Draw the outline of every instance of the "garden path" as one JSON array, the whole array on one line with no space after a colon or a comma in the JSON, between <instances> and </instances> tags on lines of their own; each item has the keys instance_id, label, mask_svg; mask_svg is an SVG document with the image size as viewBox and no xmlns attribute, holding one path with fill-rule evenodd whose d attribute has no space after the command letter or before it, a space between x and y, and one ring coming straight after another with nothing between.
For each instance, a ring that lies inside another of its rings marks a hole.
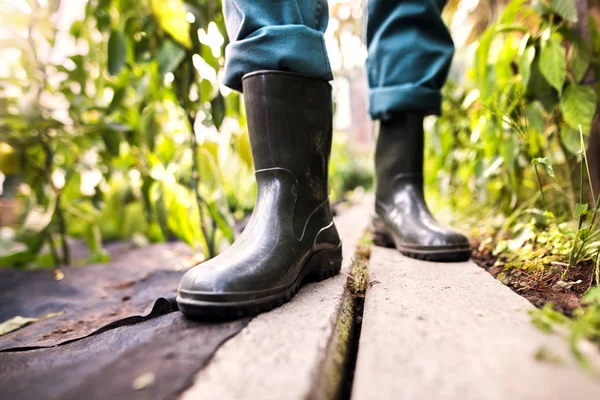
<instances>
[{"instance_id":1,"label":"garden path","mask_svg":"<svg viewBox=\"0 0 600 400\"><path fill-rule=\"evenodd\" d=\"M504 400L537 399L554 400L599 398L600 379L585 372L574 359L564 339L542 333L531 324L528 312L533 306L472 263L439 264L409 259L390 249L372 248L369 264L369 284L364 298L346 288L357 247L369 222L372 198L367 199L339 211L336 222L344 243L343 273L324 282L307 284L290 303L254 318L218 324L187 321L173 308L176 283L184 271L172 268L189 260L189 252L178 244L160 244L116 255L110 264L65 270L64 280L56 281L50 272L43 271L26 277L0 270L0 289L35 283L36 297L18 302L19 295L0 290L0 314L5 320L15 313L26 316L28 311L40 313L67 311L0 337L0 399L126 398L131 399L306 399L481 399ZM582 344L590 362L600 370L600 355L597 348ZM94 284L88 278L95 275L99 283L94 291L80 290ZM42 295L53 284L62 289Z\"/></svg>"}]
</instances>

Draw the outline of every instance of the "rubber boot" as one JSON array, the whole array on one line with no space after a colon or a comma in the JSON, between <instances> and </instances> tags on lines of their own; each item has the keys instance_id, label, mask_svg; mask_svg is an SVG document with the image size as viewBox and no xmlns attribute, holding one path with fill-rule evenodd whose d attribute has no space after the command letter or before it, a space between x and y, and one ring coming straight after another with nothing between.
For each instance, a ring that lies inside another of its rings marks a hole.
<instances>
[{"instance_id":1,"label":"rubber boot","mask_svg":"<svg viewBox=\"0 0 600 400\"><path fill-rule=\"evenodd\" d=\"M467 261L471 255L470 243L466 237L453 229L442 225L431 215L424 198L423 185L423 161L424 145L423 114L416 112L407 112L394 115L390 121L381 121L375 156L376 182L376 215L373 221L374 244L389 247L395 247L403 254L409 257L432 261L448 262Z\"/></svg>"},{"instance_id":2,"label":"rubber boot","mask_svg":"<svg viewBox=\"0 0 600 400\"><path fill-rule=\"evenodd\" d=\"M332 107L331 88L328 82L292 73L273 71L262 71L246 75L243 79L243 89L249 133L257 183L257 202L247 227L231 247L216 257L193 268L184 275L179 287L177 301L180 309L186 316L194 318L229 319L267 311L290 300L305 280L322 280L338 273L341 267L342 247L331 213L328 186L328 165L332 137Z\"/></svg>"}]
</instances>

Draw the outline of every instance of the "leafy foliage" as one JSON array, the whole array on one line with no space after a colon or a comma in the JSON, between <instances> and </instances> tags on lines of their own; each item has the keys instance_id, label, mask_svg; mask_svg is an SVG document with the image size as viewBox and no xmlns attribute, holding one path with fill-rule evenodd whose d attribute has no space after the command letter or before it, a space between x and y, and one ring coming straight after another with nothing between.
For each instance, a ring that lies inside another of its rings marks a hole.
<instances>
[{"instance_id":1,"label":"leafy foliage","mask_svg":"<svg viewBox=\"0 0 600 400\"><path fill-rule=\"evenodd\" d=\"M585 148L596 115L600 88L582 81L590 68L598 69L600 49L597 33L589 44L576 35L573 24L577 21L577 10L573 0L542 0L536 1L512 0L493 24L486 29L474 45L474 58L468 81L461 86L447 85L442 117L430 121L431 141L428 148L428 181L439 185L444 195L460 209L478 200L485 205L486 222L497 224L498 230L480 244L483 251L491 250L497 261L494 267L501 272L497 277L502 281L509 276L526 276L513 282L530 287L567 292L575 284L579 294L588 290L581 307L571 319L548 306L534 313L534 322L547 331L557 324L569 328L569 340L575 355L585 364L577 343L585 337L598 343L600 312L597 300L600 283L600 223L598 219L599 200L594 198ZM585 277L574 282L566 281L574 267L585 266ZM597 24L591 16L592 31Z\"/></svg>"},{"instance_id":2,"label":"leafy foliage","mask_svg":"<svg viewBox=\"0 0 600 400\"><path fill-rule=\"evenodd\" d=\"M590 45L577 37L571 23L577 19L573 1L539 1L532 4L523 0L512 0L495 23L489 26L474 45L474 59L468 80L459 86L450 83L445 90L442 116L432 121L428 129L431 139L427 151L427 171L432 171L427 178L432 185L441 182L442 193L455 193L453 202L457 205L474 194L478 199L509 215L515 211L516 206L536 197L538 206L549 207L558 217L573 215L581 186L576 166L581 159L579 126L587 143L597 106L598 92L580 81L591 66L596 65L600 49ZM545 189L541 196L535 194L541 186Z\"/></svg>"},{"instance_id":3,"label":"leafy foliage","mask_svg":"<svg viewBox=\"0 0 600 400\"><path fill-rule=\"evenodd\" d=\"M252 179L252 162L238 93L220 92L217 77L223 65L223 47L226 43L224 23L219 2L200 0L140 1L92 0L86 3L84 17L74 22L68 33L60 31L52 22L60 2L49 2L44 8L34 1L29 1L30 11L7 6L8 12L2 14L2 23L24 33L11 43L12 48L20 53L11 75L3 77L0 127L1 171L5 177L3 191L5 197L17 197L23 202L26 213L15 238L0 241L0 264L50 266L70 263L67 237L84 238L92 253L88 261L104 261L108 258L101 245L105 241L134 238L141 242L165 240L176 236L212 257L224 243L233 241L234 215L245 215L253 206L255 188ZM66 36L73 52L65 52L59 39ZM51 256L39 251L48 247Z\"/></svg>"},{"instance_id":4,"label":"leafy foliage","mask_svg":"<svg viewBox=\"0 0 600 400\"><path fill-rule=\"evenodd\" d=\"M137 2L118 0L89 0L81 16L66 29L56 22L62 12L60 1L39 2L30 0L25 8L9 4L4 6L0 22L16 34L5 49L18 55L0 82L0 172L4 177L2 192L4 198L17 200L24 212L16 232L4 229L0 237L0 266L54 267L71 263L68 241L72 237L85 240L91 252L87 262L101 262L109 260L102 244L114 240L132 240L137 244L178 238L210 258L234 240L235 221L244 218L253 209L256 189L253 174L253 163L240 95L219 86L219 79L224 63L223 54L227 41L220 0L144 0ZM331 166L332 197L338 200L357 185L369 186L371 174L362 161L349 155L345 144L338 140L335 145L338 154Z\"/></svg>"},{"instance_id":5,"label":"leafy foliage","mask_svg":"<svg viewBox=\"0 0 600 400\"><path fill-rule=\"evenodd\" d=\"M577 360L588 370L593 371L592 366L589 362L580 348L580 344L581 340L586 339L592 341L600 346L600 287L596 287L591 290L584 296L583 300L585 307L579 308L576 312L575 318L571 319L566 317L553 309L552 305L548 304L540 310L536 310L532 312L532 319L535 325L542 330L546 332L553 332L556 326L562 326L568 328L568 341L571 349Z\"/></svg>"}]
</instances>

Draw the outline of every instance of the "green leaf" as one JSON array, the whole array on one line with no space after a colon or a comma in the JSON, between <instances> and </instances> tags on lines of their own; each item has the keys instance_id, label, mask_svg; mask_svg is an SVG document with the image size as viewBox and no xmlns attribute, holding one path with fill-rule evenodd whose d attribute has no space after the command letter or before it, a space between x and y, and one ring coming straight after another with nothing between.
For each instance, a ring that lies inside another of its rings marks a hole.
<instances>
[{"instance_id":1,"label":"green leaf","mask_svg":"<svg viewBox=\"0 0 600 400\"><path fill-rule=\"evenodd\" d=\"M209 101L212 97L215 90L215 89L212 84L208 79L202 79L202 80L200 84L200 99L203 101Z\"/></svg>"},{"instance_id":2,"label":"green leaf","mask_svg":"<svg viewBox=\"0 0 600 400\"><path fill-rule=\"evenodd\" d=\"M576 203L575 213L575 217L577 218L586 215L588 211L588 207L589 207L587 203L583 204L578 203L577 205Z\"/></svg>"},{"instance_id":3,"label":"green leaf","mask_svg":"<svg viewBox=\"0 0 600 400\"><path fill-rule=\"evenodd\" d=\"M488 58L496 27L492 26L485 31L478 42L476 51L475 52L475 69L478 86L483 98L485 98L489 89L487 84L488 64Z\"/></svg>"},{"instance_id":4,"label":"green leaf","mask_svg":"<svg viewBox=\"0 0 600 400\"><path fill-rule=\"evenodd\" d=\"M552 11L559 15L565 20L574 23L578 21L577 12L576 6L574 0L549 0L549 4Z\"/></svg>"},{"instance_id":5,"label":"green leaf","mask_svg":"<svg viewBox=\"0 0 600 400\"><path fill-rule=\"evenodd\" d=\"M98 225L94 223L91 223L87 225L85 232L85 240L89 250L92 252L100 252L103 248L102 243L102 239L100 229Z\"/></svg>"},{"instance_id":6,"label":"green leaf","mask_svg":"<svg viewBox=\"0 0 600 400\"><path fill-rule=\"evenodd\" d=\"M169 72L173 72L181 63L185 57L186 51L174 42L170 40L165 40L161 45L158 51L157 56L158 61L159 65L159 72L161 76Z\"/></svg>"},{"instance_id":7,"label":"green leaf","mask_svg":"<svg viewBox=\"0 0 600 400\"><path fill-rule=\"evenodd\" d=\"M111 76L117 75L122 69L126 62L127 52L125 38L121 31L113 30L110 35L108 43L108 70Z\"/></svg>"},{"instance_id":8,"label":"green leaf","mask_svg":"<svg viewBox=\"0 0 600 400\"><path fill-rule=\"evenodd\" d=\"M548 40L542 41L542 45L540 54L539 67L542 74L551 86L554 87L560 94L566 78L566 58L565 49L559 36L557 35L552 35Z\"/></svg>"},{"instance_id":9,"label":"green leaf","mask_svg":"<svg viewBox=\"0 0 600 400\"><path fill-rule=\"evenodd\" d=\"M253 161L250 144L249 135L247 131L243 131L242 133L237 136L235 143L235 149L236 153L246 164L249 168L253 168Z\"/></svg>"},{"instance_id":10,"label":"green leaf","mask_svg":"<svg viewBox=\"0 0 600 400\"><path fill-rule=\"evenodd\" d=\"M144 110L140 119L140 126L141 132L149 149L153 152L155 148L156 138L160 128L156 120L156 113L153 107L147 107Z\"/></svg>"},{"instance_id":11,"label":"green leaf","mask_svg":"<svg viewBox=\"0 0 600 400\"><path fill-rule=\"evenodd\" d=\"M543 165L546 172L549 176L555 179L556 179L556 177L552 165L547 157L542 157L544 158L536 158L532 160L532 164L535 165L539 165L539 164Z\"/></svg>"},{"instance_id":12,"label":"green leaf","mask_svg":"<svg viewBox=\"0 0 600 400\"><path fill-rule=\"evenodd\" d=\"M0 173L4 174L5 176L17 174L19 171L19 156L17 152L13 147L6 143L0 141Z\"/></svg>"},{"instance_id":13,"label":"green leaf","mask_svg":"<svg viewBox=\"0 0 600 400\"><path fill-rule=\"evenodd\" d=\"M228 241L233 242L235 233L234 230L235 225L235 221L233 217L227 207L227 202L221 208L217 202L209 202L208 205L211 216L213 216L218 228L220 229L224 236Z\"/></svg>"},{"instance_id":14,"label":"green leaf","mask_svg":"<svg viewBox=\"0 0 600 400\"><path fill-rule=\"evenodd\" d=\"M116 89L115 90L111 102L108 109L108 113L111 113L115 111L120 108L126 95L126 88L124 87L120 87Z\"/></svg>"},{"instance_id":15,"label":"green leaf","mask_svg":"<svg viewBox=\"0 0 600 400\"><path fill-rule=\"evenodd\" d=\"M509 171L514 171L515 167L515 162L518 149L518 144L515 135L510 135L510 137L506 139L501 142L501 147L500 149L502 157L504 161L504 165L508 168Z\"/></svg>"},{"instance_id":16,"label":"green leaf","mask_svg":"<svg viewBox=\"0 0 600 400\"><path fill-rule=\"evenodd\" d=\"M539 133L543 134L545 130L545 121L543 113L543 107L538 101L534 101L536 102L527 103L524 108L524 113L527 120L527 124L530 130L534 130Z\"/></svg>"},{"instance_id":17,"label":"green leaf","mask_svg":"<svg viewBox=\"0 0 600 400\"><path fill-rule=\"evenodd\" d=\"M114 157L118 157L120 153L120 143L123 137L122 133L114 130L107 130L102 136L105 146L108 152Z\"/></svg>"},{"instance_id":18,"label":"green leaf","mask_svg":"<svg viewBox=\"0 0 600 400\"><path fill-rule=\"evenodd\" d=\"M152 11L162 29L170 35L175 40L189 50L192 46L190 36L190 25L186 18L186 14L187 12L183 0L171 0L167 1L161 0L150 0Z\"/></svg>"},{"instance_id":19,"label":"green leaf","mask_svg":"<svg viewBox=\"0 0 600 400\"><path fill-rule=\"evenodd\" d=\"M579 131L567 125L563 125L561 129L560 134L561 142L565 147L571 154L576 155L580 152L581 145L580 144L580 135Z\"/></svg>"},{"instance_id":20,"label":"green leaf","mask_svg":"<svg viewBox=\"0 0 600 400\"><path fill-rule=\"evenodd\" d=\"M561 107L563 114L565 120L570 127L577 129L581 124L584 136L589 135L593 119L596 109L596 94L594 90L586 86L572 84L567 87L561 99Z\"/></svg>"},{"instance_id":21,"label":"green leaf","mask_svg":"<svg viewBox=\"0 0 600 400\"><path fill-rule=\"evenodd\" d=\"M0 248L0 267L17 267L26 263L33 259L33 254L25 244L16 242L11 244L6 248Z\"/></svg>"},{"instance_id":22,"label":"green leaf","mask_svg":"<svg viewBox=\"0 0 600 400\"><path fill-rule=\"evenodd\" d=\"M593 304L600 305L600 287L596 287L591 289L583 296L582 300L584 304Z\"/></svg>"},{"instance_id":23,"label":"green leaf","mask_svg":"<svg viewBox=\"0 0 600 400\"><path fill-rule=\"evenodd\" d=\"M220 91L215 98L211 102L211 112L213 121L216 128L219 129L224 119L225 113L225 104L224 99Z\"/></svg>"},{"instance_id":24,"label":"green leaf","mask_svg":"<svg viewBox=\"0 0 600 400\"><path fill-rule=\"evenodd\" d=\"M518 63L519 71L521 75L521 79L523 87L526 88L528 86L531 74L531 65L535 57L536 53L535 47L531 46L527 46L521 53L521 51L518 59Z\"/></svg>"},{"instance_id":25,"label":"green leaf","mask_svg":"<svg viewBox=\"0 0 600 400\"><path fill-rule=\"evenodd\" d=\"M515 22L518 15L522 15L524 12L525 4L527 0L511 0L507 5L502 14L500 19L502 23L506 24L510 24Z\"/></svg>"},{"instance_id":26,"label":"green leaf","mask_svg":"<svg viewBox=\"0 0 600 400\"><path fill-rule=\"evenodd\" d=\"M194 248L201 244L204 249L207 249L206 241L199 224L200 220L200 211L191 190L175 182L174 177L163 181L163 190L164 194L165 208L169 211L167 215L167 224L170 230L174 233L181 239Z\"/></svg>"},{"instance_id":27,"label":"green leaf","mask_svg":"<svg viewBox=\"0 0 600 400\"><path fill-rule=\"evenodd\" d=\"M571 46L569 52L569 67L576 81L579 82L584 78L590 66L591 60L591 55L589 47L586 42L579 37L575 36L571 40Z\"/></svg>"},{"instance_id":28,"label":"green leaf","mask_svg":"<svg viewBox=\"0 0 600 400\"><path fill-rule=\"evenodd\" d=\"M550 113L553 112L555 107L558 102L558 94L556 90L551 87L540 71L540 57L538 52L531 65L531 74L526 92L528 96L533 97L541 103L546 111Z\"/></svg>"}]
</instances>

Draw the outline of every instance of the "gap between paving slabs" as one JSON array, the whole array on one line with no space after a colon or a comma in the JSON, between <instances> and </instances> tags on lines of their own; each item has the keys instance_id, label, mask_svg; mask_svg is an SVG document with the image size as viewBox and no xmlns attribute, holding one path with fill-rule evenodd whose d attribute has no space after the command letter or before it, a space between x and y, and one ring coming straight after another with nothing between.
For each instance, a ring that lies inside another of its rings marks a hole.
<instances>
[{"instance_id":1,"label":"gap between paving slabs","mask_svg":"<svg viewBox=\"0 0 600 400\"><path fill-rule=\"evenodd\" d=\"M368 264L371 252L370 248L372 244L370 231L367 230L358 243L347 278L346 288L337 320L334 333L328 346L322 367L313 391L313 397L323 399L350 399L358 352L358 348L362 325L363 310L366 292L369 285Z\"/></svg>"}]
</instances>

